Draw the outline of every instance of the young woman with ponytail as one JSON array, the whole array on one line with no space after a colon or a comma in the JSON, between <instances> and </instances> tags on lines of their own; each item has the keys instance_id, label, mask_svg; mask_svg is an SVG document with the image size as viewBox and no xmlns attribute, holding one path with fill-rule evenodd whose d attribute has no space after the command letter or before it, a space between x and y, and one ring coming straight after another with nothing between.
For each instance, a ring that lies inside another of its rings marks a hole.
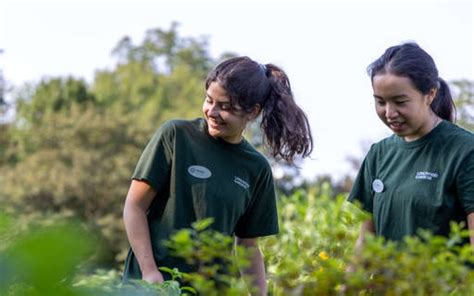
<instances>
[{"instance_id":1,"label":"young woman with ponytail","mask_svg":"<svg viewBox=\"0 0 474 296\"><path fill-rule=\"evenodd\" d=\"M388 48L385 53L368 67L368 73L371 78L376 112L382 122L393 131L393 135L373 145L367 155L358 174L349 197L349 201L358 201L364 209L372 214L372 219L363 223L356 249L362 248L365 232L372 232L389 240L400 241L406 236L417 235L418 229L426 229L437 235L448 236L451 221L458 222L464 221L470 230L474 229L474 134L453 124L455 109L448 85L438 75L438 71L431 56L415 43L408 43ZM471 233L470 242L474 246L474 237Z\"/></svg>"},{"instance_id":2,"label":"young woman with ponytail","mask_svg":"<svg viewBox=\"0 0 474 296\"><path fill-rule=\"evenodd\" d=\"M266 295L266 284L264 262L257 244L258 237L277 234L278 226L275 193L271 169L265 157L252 147L243 137L244 128L262 114L261 128L274 157L291 162L295 155L308 156L312 150L312 138L307 118L294 100L287 75L278 67L272 64L261 65L247 57L235 57L220 63L209 73L205 83L206 94L203 105L203 118L192 120L170 120L160 128L147 145L134 172L124 208L124 221L131 248L125 264L124 279L143 279L149 282L162 282L165 274L161 274L158 268L164 266L186 272L193 271L193 267L170 255L162 243L176 230L190 227L194 221L210 217L214 218L213 229L235 237L236 243L252 251L251 264L244 272L251 276L260 295Z\"/></svg>"}]
</instances>

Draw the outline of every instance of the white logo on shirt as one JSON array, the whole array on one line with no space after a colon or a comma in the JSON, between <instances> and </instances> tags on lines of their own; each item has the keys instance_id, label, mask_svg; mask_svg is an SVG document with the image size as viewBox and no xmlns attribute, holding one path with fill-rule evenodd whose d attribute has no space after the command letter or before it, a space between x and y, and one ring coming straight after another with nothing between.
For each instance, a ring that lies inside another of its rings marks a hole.
<instances>
[{"instance_id":1,"label":"white logo on shirt","mask_svg":"<svg viewBox=\"0 0 474 296\"><path fill-rule=\"evenodd\" d=\"M417 172L415 178L416 179L421 179L432 180L434 178L438 178L438 173L426 172Z\"/></svg>"},{"instance_id":2,"label":"white logo on shirt","mask_svg":"<svg viewBox=\"0 0 474 296\"><path fill-rule=\"evenodd\" d=\"M248 189L249 188L249 184L247 182L240 178L236 176L235 176L233 181L237 184L244 188L244 189Z\"/></svg>"},{"instance_id":3,"label":"white logo on shirt","mask_svg":"<svg viewBox=\"0 0 474 296\"><path fill-rule=\"evenodd\" d=\"M195 165L188 167L188 173L193 176L197 178L204 179L210 178L212 175L211 171L207 168L203 166Z\"/></svg>"},{"instance_id":4,"label":"white logo on shirt","mask_svg":"<svg viewBox=\"0 0 474 296\"><path fill-rule=\"evenodd\" d=\"M375 192L379 193L383 192L384 188L384 186L383 182L379 179L375 179L372 184L372 187Z\"/></svg>"}]
</instances>

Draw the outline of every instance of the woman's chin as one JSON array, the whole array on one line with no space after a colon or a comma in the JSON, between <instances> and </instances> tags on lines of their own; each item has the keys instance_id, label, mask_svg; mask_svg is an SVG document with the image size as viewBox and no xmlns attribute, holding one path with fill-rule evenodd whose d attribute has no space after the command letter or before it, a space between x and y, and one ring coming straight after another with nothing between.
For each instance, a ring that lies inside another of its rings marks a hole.
<instances>
[{"instance_id":1,"label":"woman's chin","mask_svg":"<svg viewBox=\"0 0 474 296\"><path fill-rule=\"evenodd\" d=\"M208 131L209 135L215 138L217 138L221 136L221 132L218 130L211 128L209 128Z\"/></svg>"}]
</instances>

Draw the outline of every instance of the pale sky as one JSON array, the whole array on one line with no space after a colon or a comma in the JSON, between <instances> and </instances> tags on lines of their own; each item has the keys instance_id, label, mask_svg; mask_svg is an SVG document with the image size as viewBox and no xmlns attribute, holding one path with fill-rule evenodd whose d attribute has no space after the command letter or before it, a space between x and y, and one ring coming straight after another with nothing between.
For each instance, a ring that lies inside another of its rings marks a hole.
<instances>
[{"instance_id":1,"label":"pale sky","mask_svg":"<svg viewBox=\"0 0 474 296\"><path fill-rule=\"evenodd\" d=\"M210 53L215 57L226 51L248 56L262 63L274 63L282 67L289 76L297 102L308 115L313 132L315 147L313 154L303 167L303 174L309 178L322 174L330 174L337 177L351 170L345 158L349 155L362 157L361 142L374 142L390 134L388 130L375 115L370 81L365 71L367 65L380 56L387 47L406 41L415 41L435 59L441 77L446 80L461 79L474 80L474 50L473 5L471 1L442 0L352 1L223 0L219 1L182 0L168 1L82 0L45 1L0 0L0 47L4 52L0 57L0 67L6 80L16 89L26 82L37 82L45 76L58 76L73 75L93 82L94 70L113 66L114 62L109 53L123 36L129 35L136 44L142 40L146 30L153 28L168 29L173 20L181 24L178 30L181 37L208 36Z\"/></svg>"}]
</instances>

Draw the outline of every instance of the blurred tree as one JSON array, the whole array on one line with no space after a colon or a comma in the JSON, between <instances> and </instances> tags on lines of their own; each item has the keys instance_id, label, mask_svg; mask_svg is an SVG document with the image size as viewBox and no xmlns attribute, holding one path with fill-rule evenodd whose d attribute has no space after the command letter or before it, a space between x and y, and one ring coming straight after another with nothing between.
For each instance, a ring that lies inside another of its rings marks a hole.
<instances>
[{"instance_id":1,"label":"blurred tree","mask_svg":"<svg viewBox=\"0 0 474 296\"><path fill-rule=\"evenodd\" d=\"M177 24L173 23L169 30L156 29L148 30L142 44L134 45L129 37L124 37L113 50L118 62L113 69L98 70L91 87L82 80L73 78L46 78L36 85L25 85L17 97L17 116L12 125L12 138L8 141L7 152L15 161L0 164L0 194L4 196L0 203L7 211L28 215L35 213L69 213L100 229L108 254L102 254L102 262L112 264L117 260L122 260L128 245L121 220L123 203L134 167L143 148L155 129L164 121L171 118L192 118L201 115L201 106L204 95L204 80L214 60L209 57L206 39L182 38L177 33Z\"/></svg>"},{"instance_id":2,"label":"blurred tree","mask_svg":"<svg viewBox=\"0 0 474 296\"><path fill-rule=\"evenodd\" d=\"M6 124L0 124L0 167L8 162L7 155L7 148L9 144L9 129L10 125Z\"/></svg>"},{"instance_id":3,"label":"blurred tree","mask_svg":"<svg viewBox=\"0 0 474 296\"><path fill-rule=\"evenodd\" d=\"M2 116L5 111L6 106L6 102L4 97L5 89L5 82L2 69L0 69L0 116ZM0 54L3 54L3 49L0 49Z\"/></svg>"},{"instance_id":4,"label":"blurred tree","mask_svg":"<svg viewBox=\"0 0 474 296\"><path fill-rule=\"evenodd\" d=\"M8 161L7 150L8 144L10 140L10 135L9 131L11 126L11 118L10 120L11 115L12 105L7 102L6 95L8 91L7 83L3 75L3 71L0 67L0 166ZM0 55L3 54L3 49L0 49Z\"/></svg>"},{"instance_id":5,"label":"blurred tree","mask_svg":"<svg viewBox=\"0 0 474 296\"><path fill-rule=\"evenodd\" d=\"M53 129L47 136L42 132L47 128L54 128L52 119L61 114L68 116L73 106L81 106L84 108L89 104L94 102L94 97L88 90L85 82L71 77L65 78L45 78L37 85L25 85L19 90L18 94L15 98L16 116L14 121L10 124L8 144L5 150L4 156L12 163L20 162L30 155L42 150L52 148L59 145L58 136Z\"/></svg>"},{"instance_id":6,"label":"blurred tree","mask_svg":"<svg viewBox=\"0 0 474 296\"><path fill-rule=\"evenodd\" d=\"M45 116L50 113L67 113L74 103L81 105L85 104L89 102L94 102L94 97L88 90L86 83L81 79L76 79L72 77L65 78L55 78L51 79L47 78L42 80L35 88L33 95L24 97L20 96L16 98L17 104L17 117L24 122L33 125L38 124L43 122Z\"/></svg>"},{"instance_id":7,"label":"blurred tree","mask_svg":"<svg viewBox=\"0 0 474 296\"><path fill-rule=\"evenodd\" d=\"M98 103L102 106L122 105L129 112L136 112L141 115L137 118L142 126L158 126L163 120L175 117L184 117L189 118L199 116L204 92L203 82L208 72L215 61L209 56L206 38L180 38L177 31L177 23L172 23L169 30L156 29L148 30L143 42L138 45L134 45L129 37L123 37L111 53L118 59L117 67L111 71L107 70L98 71L92 88Z\"/></svg>"},{"instance_id":8,"label":"blurred tree","mask_svg":"<svg viewBox=\"0 0 474 296\"><path fill-rule=\"evenodd\" d=\"M450 84L453 89L453 95L457 110L457 124L469 130L474 132L474 81L466 80L456 80L451 82Z\"/></svg>"},{"instance_id":9,"label":"blurred tree","mask_svg":"<svg viewBox=\"0 0 474 296\"><path fill-rule=\"evenodd\" d=\"M122 230L121 216L122 202L127 190L130 175L138 155L148 136L137 127L131 124L134 114L118 113L114 110L98 112L93 106L88 107L73 105L68 113L51 113L44 117L42 124L33 129L31 138L38 139L35 151L26 155L16 164L8 167L0 172L1 187L4 194L7 210L28 215L38 212L43 213L70 213L99 228L110 253L102 259L112 263L115 255L126 247L123 237L119 237Z\"/></svg>"}]
</instances>

